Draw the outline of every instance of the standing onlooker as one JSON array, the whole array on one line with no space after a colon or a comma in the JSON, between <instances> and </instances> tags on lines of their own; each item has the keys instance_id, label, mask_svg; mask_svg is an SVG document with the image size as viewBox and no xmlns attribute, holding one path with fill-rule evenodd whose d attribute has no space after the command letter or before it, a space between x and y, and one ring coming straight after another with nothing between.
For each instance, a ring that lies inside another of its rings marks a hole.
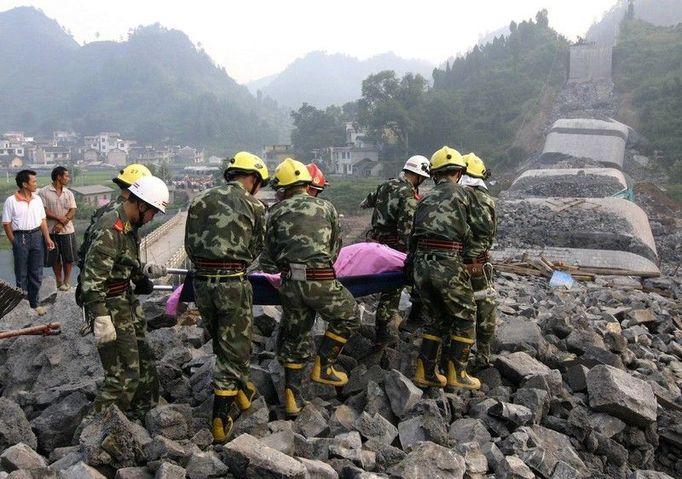
<instances>
[{"instance_id":1,"label":"standing onlooker","mask_svg":"<svg viewBox=\"0 0 682 479\"><path fill-rule=\"evenodd\" d=\"M22 170L16 174L16 181L19 191L5 200L2 219L5 232L13 247L14 267L17 287L28 292L28 298L30 305L38 315L44 315L47 310L38 304L38 296L42 280L43 260L43 239L47 245L48 250L52 250L55 246L49 235L44 207L41 199L38 195L34 195L37 189L37 183L36 172L31 170Z\"/></svg>"},{"instance_id":2,"label":"standing onlooker","mask_svg":"<svg viewBox=\"0 0 682 479\"><path fill-rule=\"evenodd\" d=\"M73 193L66 187L70 181L70 174L64 166L57 166L51 172L52 184L43 188L38 192L44 204L50 236L56 246L57 251L53 254L46 255L47 260L44 266L51 266L54 272L58 289L67 292L70 288L70 278L74 262L78 260L78 246L76 242L75 228L72 221L75 216L77 207Z\"/></svg>"}]
</instances>

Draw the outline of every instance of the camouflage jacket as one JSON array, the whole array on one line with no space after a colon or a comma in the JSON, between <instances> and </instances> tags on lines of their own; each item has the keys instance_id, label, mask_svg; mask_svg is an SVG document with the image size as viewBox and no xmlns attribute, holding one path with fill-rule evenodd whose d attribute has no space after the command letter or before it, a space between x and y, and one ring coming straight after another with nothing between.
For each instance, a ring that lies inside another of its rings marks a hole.
<instances>
[{"instance_id":1,"label":"camouflage jacket","mask_svg":"<svg viewBox=\"0 0 682 479\"><path fill-rule=\"evenodd\" d=\"M125 202L125 198L123 196L119 196L118 198L101 207L93 212L88 226L84 233L83 238L78 253L78 266L81 271L83 270L85 258L91 242L92 231L95 225L102 216L107 213L115 210Z\"/></svg>"},{"instance_id":2,"label":"camouflage jacket","mask_svg":"<svg viewBox=\"0 0 682 479\"><path fill-rule=\"evenodd\" d=\"M142 277L136 229L129 222L122 205L116 209L103 214L91 229L90 240L90 246L86 254L82 276L82 295L84 303L89 313L100 316L109 314L105 304L107 291L107 285L113 282L134 280Z\"/></svg>"},{"instance_id":3,"label":"camouflage jacket","mask_svg":"<svg viewBox=\"0 0 682 479\"><path fill-rule=\"evenodd\" d=\"M495 202L486 189L479 187L466 186L465 189L469 197L470 203L470 210L469 223L472 233L472 239L467 245L462 255L464 258L475 258L487 252L491 247L495 237L496 229L496 223Z\"/></svg>"},{"instance_id":4,"label":"camouflage jacket","mask_svg":"<svg viewBox=\"0 0 682 479\"><path fill-rule=\"evenodd\" d=\"M226 184L212 188L201 193L193 199L188 210L185 233L185 249L190 259L196 262L198 258L227 261L239 261L249 265L259 255L263 247L265 231L265 206L245 189L239 181L231 181Z\"/></svg>"},{"instance_id":5,"label":"camouflage jacket","mask_svg":"<svg viewBox=\"0 0 682 479\"><path fill-rule=\"evenodd\" d=\"M412 233L410 240L410 252L416 251L418 238L424 238L437 239L462 243L466 246L470 242L472 233L468 223L470 204L469 196L462 186L448 181L440 181L426 197L419 201L415 212Z\"/></svg>"},{"instance_id":6,"label":"camouflage jacket","mask_svg":"<svg viewBox=\"0 0 682 479\"><path fill-rule=\"evenodd\" d=\"M372 219L372 227L371 236L378 241L393 239L390 245L404 251L407 247L407 243L412 226L414 212L417 206L418 192L401 172L400 177L388 180L379 186L375 193L375 204Z\"/></svg>"},{"instance_id":7,"label":"camouflage jacket","mask_svg":"<svg viewBox=\"0 0 682 479\"><path fill-rule=\"evenodd\" d=\"M320 268L332 267L341 247L341 242L337 211L329 201L319 198L309 196L304 191L282 201L271 208L269 213L265 246L260 262L264 271L274 272L286 269L290 263L301 263L309 267Z\"/></svg>"}]
</instances>

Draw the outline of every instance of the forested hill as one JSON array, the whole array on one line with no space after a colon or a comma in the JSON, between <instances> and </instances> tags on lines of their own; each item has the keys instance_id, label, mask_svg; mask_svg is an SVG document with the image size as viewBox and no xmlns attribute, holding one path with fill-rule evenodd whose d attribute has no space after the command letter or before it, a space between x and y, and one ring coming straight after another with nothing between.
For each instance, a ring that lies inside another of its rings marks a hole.
<instances>
[{"instance_id":1,"label":"forested hill","mask_svg":"<svg viewBox=\"0 0 682 479\"><path fill-rule=\"evenodd\" d=\"M467 151L478 151L483 155L502 163L520 160L538 145L532 144L540 139L527 135L526 128L538 129L534 122L538 115L550 108L555 94L562 88L567 76L568 41L548 26L547 11L540 11L535 21L511 22L509 37L498 37L486 45L474 48L466 57L459 58L442 70L434 71L433 96L447 106L438 121L453 126L446 139Z\"/></svg>"},{"instance_id":2,"label":"forested hill","mask_svg":"<svg viewBox=\"0 0 682 479\"><path fill-rule=\"evenodd\" d=\"M643 133L658 148L663 150L668 164L672 165L675 161L682 161L682 24L665 27L658 27L637 19L629 19L622 23L619 39L614 51L614 79L617 90L624 99L622 108L632 108L636 116L636 122L633 126ZM682 182L682 165L678 165L676 182Z\"/></svg>"},{"instance_id":3,"label":"forested hill","mask_svg":"<svg viewBox=\"0 0 682 479\"><path fill-rule=\"evenodd\" d=\"M370 137L382 143L382 160L391 163L387 171L391 171L412 154L429 154L445 144L450 145L466 153L476 151L495 169L504 168L527 158L528 154L542 147L543 133L556 94L562 89L567 76L569 42L548 26L547 12L543 10L532 20L510 24L511 33L506 37L500 36L484 46L477 46L468 54L433 72L433 87L429 88L428 81L420 75L406 74L401 77L391 70L371 75L362 82L362 97L359 101L321 110L306 104L293 114L295 128L292 137L297 155L310 159L312 150L323 146L330 139L344 136L343 121L355 120L368 129Z\"/></svg>"},{"instance_id":4,"label":"forested hill","mask_svg":"<svg viewBox=\"0 0 682 479\"><path fill-rule=\"evenodd\" d=\"M276 113L252 97L246 88L239 85L221 68L215 65L205 52L194 46L184 33L156 25L136 28L125 42L95 42L80 46L53 20L33 8L22 7L0 13L0 64L5 65L0 70L0 130L16 129L47 134L55 130L71 128L83 134L92 134L101 131L118 131L125 136L142 141L185 143L235 149L255 147L276 140Z\"/></svg>"},{"instance_id":5,"label":"forested hill","mask_svg":"<svg viewBox=\"0 0 682 479\"><path fill-rule=\"evenodd\" d=\"M586 35L586 40L611 45L616 43L621 22L630 7L635 18L657 26L674 26L682 21L682 1L678 0L633 0L631 8L629 0L619 0L609 11L605 13L602 19L591 26Z\"/></svg>"}]
</instances>

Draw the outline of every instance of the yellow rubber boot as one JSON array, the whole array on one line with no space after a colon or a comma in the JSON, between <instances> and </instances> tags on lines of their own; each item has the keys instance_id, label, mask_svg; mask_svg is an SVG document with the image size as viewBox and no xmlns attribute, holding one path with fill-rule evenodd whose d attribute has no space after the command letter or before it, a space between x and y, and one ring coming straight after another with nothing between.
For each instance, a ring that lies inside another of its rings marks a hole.
<instances>
[{"instance_id":1,"label":"yellow rubber boot","mask_svg":"<svg viewBox=\"0 0 682 479\"><path fill-rule=\"evenodd\" d=\"M284 408L287 420L297 417L300 413L304 406L301 394L304 364L300 363L287 363L283 365L285 372Z\"/></svg>"},{"instance_id":2,"label":"yellow rubber boot","mask_svg":"<svg viewBox=\"0 0 682 479\"><path fill-rule=\"evenodd\" d=\"M246 389L240 389L237 394L236 401L238 406L241 411L245 411L249 409L258 392L255 384L249 381Z\"/></svg>"},{"instance_id":3,"label":"yellow rubber boot","mask_svg":"<svg viewBox=\"0 0 682 479\"><path fill-rule=\"evenodd\" d=\"M322 384L337 386L344 386L348 381L347 373L335 370L333 366L347 341L347 339L328 331L324 335L317 354L311 375L311 379L315 382Z\"/></svg>"},{"instance_id":4,"label":"yellow rubber boot","mask_svg":"<svg viewBox=\"0 0 682 479\"><path fill-rule=\"evenodd\" d=\"M466 370L467 364L470 353L470 349L475 340L453 335L451 339L450 351L448 356L447 369L447 385L453 387L471 390L478 390L481 386L480 380L467 374Z\"/></svg>"},{"instance_id":5,"label":"yellow rubber boot","mask_svg":"<svg viewBox=\"0 0 682 479\"><path fill-rule=\"evenodd\" d=\"M228 439L232 431L233 425L233 419L231 415L231 409L237 397L238 390L226 390L216 389L214 392L213 417L212 422L212 432L215 444L224 444Z\"/></svg>"},{"instance_id":6,"label":"yellow rubber boot","mask_svg":"<svg viewBox=\"0 0 682 479\"><path fill-rule=\"evenodd\" d=\"M437 363L438 352L441 344L441 337L425 334L422 337L421 349L418 357L414 381L417 386L426 387L435 387L444 388L447 383L447 378L438 372Z\"/></svg>"}]
</instances>

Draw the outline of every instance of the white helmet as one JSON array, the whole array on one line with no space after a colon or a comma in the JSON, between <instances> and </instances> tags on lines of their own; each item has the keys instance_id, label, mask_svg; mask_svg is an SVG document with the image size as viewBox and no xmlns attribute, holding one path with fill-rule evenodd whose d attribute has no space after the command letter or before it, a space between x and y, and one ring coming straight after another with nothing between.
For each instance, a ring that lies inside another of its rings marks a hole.
<instances>
[{"instance_id":1,"label":"white helmet","mask_svg":"<svg viewBox=\"0 0 682 479\"><path fill-rule=\"evenodd\" d=\"M404 171L409 171L421 176L428 178L430 177L429 168L430 163L428 159L421 155L414 155L407 160L403 168Z\"/></svg>"},{"instance_id":2,"label":"white helmet","mask_svg":"<svg viewBox=\"0 0 682 479\"><path fill-rule=\"evenodd\" d=\"M165 210L168 204L169 198L169 191L167 186L160 178L153 176L147 176L139 179L129 187L129 192L135 195L136 197L165 214Z\"/></svg>"}]
</instances>

